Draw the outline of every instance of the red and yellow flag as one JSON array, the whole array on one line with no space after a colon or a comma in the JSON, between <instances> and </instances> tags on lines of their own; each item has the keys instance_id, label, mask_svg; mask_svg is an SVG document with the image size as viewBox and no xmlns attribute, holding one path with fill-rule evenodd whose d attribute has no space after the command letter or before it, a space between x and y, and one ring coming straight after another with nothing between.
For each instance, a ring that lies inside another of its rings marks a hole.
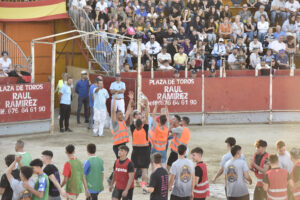
<instances>
[{"instance_id":1,"label":"red and yellow flag","mask_svg":"<svg viewBox=\"0 0 300 200\"><path fill-rule=\"evenodd\" d=\"M26 2L0 2L0 21L39 21L66 18L68 17L66 9L66 4L65 0L40 0L42 1Z\"/></svg>"}]
</instances>

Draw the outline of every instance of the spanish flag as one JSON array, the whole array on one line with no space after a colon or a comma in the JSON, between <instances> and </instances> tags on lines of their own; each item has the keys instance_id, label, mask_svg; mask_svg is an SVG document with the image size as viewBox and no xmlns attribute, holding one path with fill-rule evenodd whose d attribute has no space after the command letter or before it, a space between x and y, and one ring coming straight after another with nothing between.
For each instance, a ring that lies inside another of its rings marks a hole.
<instances>
[{"instance_id":1,"label":"spanish flag","mask_svg":"<svg viewBox=\"0 0 300 200\"><path fill-rule=\"evenodd\" d=\"M52 20L56 19L67 18L68 17L66 9L66 4L65 0L39 0L41 1L23 2L0 2L0 21L35 21Z\"/></svg>"}]
</instances>

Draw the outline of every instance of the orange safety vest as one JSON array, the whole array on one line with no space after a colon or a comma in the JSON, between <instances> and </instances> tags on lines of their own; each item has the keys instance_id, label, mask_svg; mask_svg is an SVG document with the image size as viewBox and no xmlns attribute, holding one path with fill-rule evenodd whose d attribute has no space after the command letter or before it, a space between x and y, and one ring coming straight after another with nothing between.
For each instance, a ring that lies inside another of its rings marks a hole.
<instances>
[{"instance_id":1,"label":"orange safety vest","mask_svg":"<svg viewBox=\"0 0 300 200\"><path fill-rule=\"evenodd\" d=\"M144 128L142 128L139 130L135 129L132 136L133 138L132 142L132 146L139 147L144 147L149 146L149 143L147 139L147 134Z\"/></svg>"},{"instance_id":2,"label":"orange safety vest","mask_svg":"<svg viewBox=\"0 0 300 200\"><path fill-rule=\"evenodd\" d=\"M202 170L203 174L201 182L195 185L195 187L193 191L194 195L194 198L205 198L209 196L210 195L209 188L209 184L207 171L207 167L205 163L203 162L199 162L201 163L197 163L197 167L198 165Z\"/></svg>"},{"instance_id":3,"label":"orange safety vest","mask_svg":"<svg viewBox=\"0 0 300 200\"><path fill-rule=\"evenodd\" d=\"M252 170L254 171L255 175L257 178L257 182L256 186L259 187L263 187L263 182L264 174L256 169L256 168L253 167L255 166L251 166ZM259 165L262 169L264 166L264 164L266 160L269 156L269 154L265 152L266 153L262 156L264 157L262 158L260 163ZM255 162L255 159L257 155L257 153L255 153L253 157L253 161Z\"/></svg>"},{"instance_id":4,"label":"orange safety vest","mask_svg":"<svg viewBox=\"0 0 300 200\"><path fill-rule=\"evenodd\" d=\"M288 199L287 188L288 172L286 169L282 169L278 168L276 169L272 169L266 172L267 177L268 175L269 183L269 188L267 192L267 199L270 200L286 200Z\"/></svg>"},{"instance_id":5,"label":"orange safety vest","mask_svg":"<svg viewBox=\"0 0 300 200\"><path fill-rule=\"evenodd\" d=\"M169 129L165 126L159 127L161 126L157 125L153 133L149 134L151 135L152 146L155 150L159 151L163 151L166 150L167 141L168 137Z\"/></svg>"},{"instance_id":6,"label":"orange safety vest","mask_svg":"<svg viewBox=\"0 0 300 200\"><path fill-rule=\"evenodd\" d=\"M294 200L300 200L300 187L295 187L297 188L294 188L293 192ZM295 182L294 177L294 171L296 167L300 167L300 162L297 162L297 164L296 162L292 171L291 176L294 182Z\"/></svg>"},{"instance_id":7,"label":"orange safety vest","mask_svg":"<svg viewBox=\"0 0 300 200\"><path fill-rule=\"evenodd\" d=\"M186 146L188 143L190 139L190 132L188 128L186 127L182 127L183 129L181 134L180 137L176 137L178 136L174 134L174 136L171 142L170 146L173 151L176 152L178 151L178 146L182 144Z\"/></svg>"},{"instance_id":8,"label":"orange safety vest","mask_svg":"<svg viewBox=\"0 0 300 200\"><path fill-rule=\"evenodd\" d=\"M124 143L129 142L129 138L127 130L127 128L126 124L124 120L120 121L118 121L118 130L113 130L113 128L111 128L111 132L113 136L113 145L116 145Z\"/></svg>"}]
</instances>

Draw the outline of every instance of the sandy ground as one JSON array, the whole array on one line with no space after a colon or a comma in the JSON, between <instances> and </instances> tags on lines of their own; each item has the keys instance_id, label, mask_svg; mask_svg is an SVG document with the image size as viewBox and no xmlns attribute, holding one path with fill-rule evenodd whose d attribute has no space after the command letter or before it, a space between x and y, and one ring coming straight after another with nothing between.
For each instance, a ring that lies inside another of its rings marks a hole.
<instances>
[{"instance_id":1,"label":"sandy ground","mask_svg":"<svg viewBox=\"0 0 300 200\"><path fill-rule=\"evenodd\" d=\"M237 139L237 144L241 145L245 156L248 162L252 157L254 150L253 143L258 139L264 139L268 141L268 153L275 153L275 142L281 138L286 142L288 150L294 147L299 147L300 136L299 132L300 128L300 124L283 124L265 125L261 125L211 125L202 127L200 126L191 126L191 141L189 145L190 150L198 145L204 149L204 160L208 166L208 175L211 180L219 167L219 163L223 154L226 153L226 146L224 142L226 137L232 136ZM75 116L72 114L70 128L74 131L71 133L59 133L57 127L55 134L51 135L47 134L42 134L23 136L0 137L0 171L2 175L6 168L4 161L4 157L8 154L14 154L14 144L17 139L21 139L25 141L25 151L30 152L34 158L40 158L42 150L52 150L54 153L53 161L61 171L67 158L64 152L64 147L69 144L74 144L76 147L76 156L84 162L87 158L86 145L91 142L97 144L97 154L104 160L106 179L111 172L115 156L112 149L112 135L105 129L105 137L93 137L92 132L87 130L87 124L81 124L79 125L75 124ZM218 179L217 184L211 184L211 197L208 199L224 199L224 175ZM141 188L135 188L134 193L134 199L149 199L149 195L143 195ZM105 181L105 190L99 195L100 199L111 199L111 194L108 190L107 184ZM250 188L250 193L253 192L253 184ZM251 175L255 182L254 174L251 171ZM86 199L81 194L79 199Z\"/></svg>"}]
</instances>

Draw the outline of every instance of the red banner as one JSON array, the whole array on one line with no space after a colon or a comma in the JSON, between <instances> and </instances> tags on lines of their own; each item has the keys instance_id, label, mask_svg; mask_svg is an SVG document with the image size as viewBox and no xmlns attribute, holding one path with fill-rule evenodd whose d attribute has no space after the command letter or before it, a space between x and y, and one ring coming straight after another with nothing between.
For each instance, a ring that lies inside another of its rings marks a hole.
<instances>
[{"instance_id":1,"label":"red banner","mask_svg":"<svg viewBox=\"0 0 300 200\"><path fill-rule=\"evenodd\" d=\"M160 105L167 105L170 112L201 112L202 106L202 97L201 93L202 93L201 83L202 79L201 78L193 79L171 79L142 79L142 91L149 100L149 104L152 110L156 101Z\"/></svg>"},{"instance_id":2,"label":"red banner","mask_svg":"<svg viewBox=\"0 0 300 200\"><path fill-rule=\"evenodd\" d=\"M0 123L8 122L25 121L33 120L50 119L50 107L51 87L49 82L44 84L24 84L4 85L0 85L0 91L1 95L0 102Z\"/></svg>"}]
</instances>

